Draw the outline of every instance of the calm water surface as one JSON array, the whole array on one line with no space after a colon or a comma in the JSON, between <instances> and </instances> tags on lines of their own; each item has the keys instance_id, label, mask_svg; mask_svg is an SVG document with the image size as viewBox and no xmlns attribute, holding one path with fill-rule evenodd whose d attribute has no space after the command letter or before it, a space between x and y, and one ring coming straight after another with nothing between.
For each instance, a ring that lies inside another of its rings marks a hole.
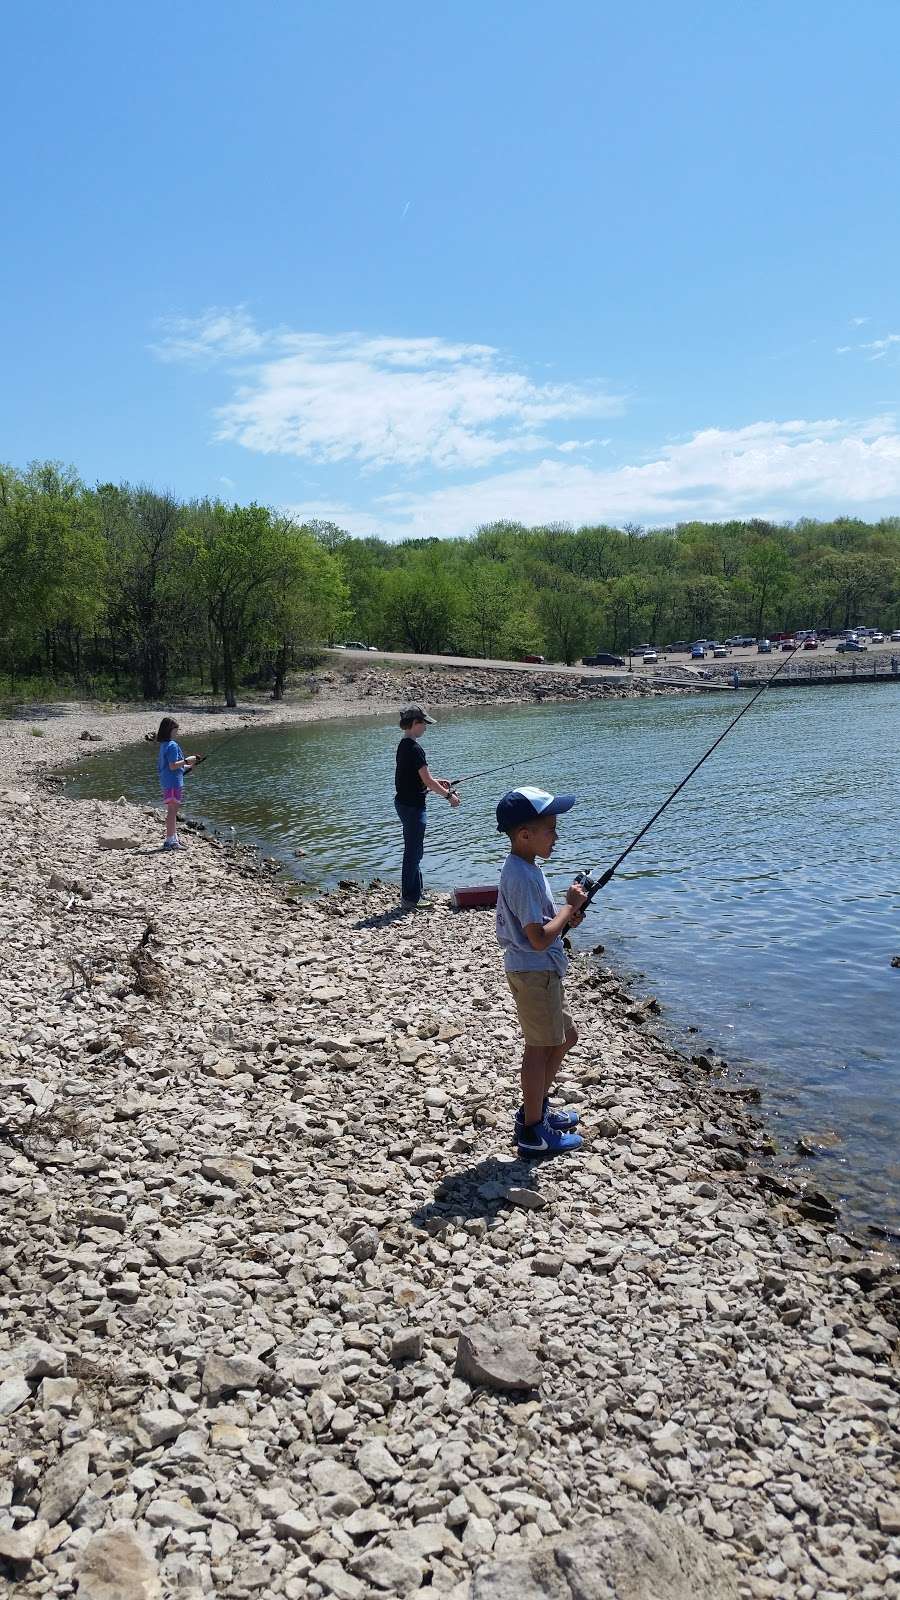
<instances>
[{"instance_id":1,"label":"calm water surface","mask_svg":"<svg viewBox=\"0 0 900 1600\"><path fill-rule=\"evenodd\" d=\"M804 1165L859 1216L900 1229L900 972L889 965L900 948L900 846L896 825L900 751L900 690L893 685L777 691L763 697L656 825L600 897L577 941L606 944L608 959L663 1001L669 1027L696 1048L707 1045L754 1072L785 1153L800 1133L838 1133L841 1144ZM425 738L431 769L445 778L510 760L510 771L466 785L460 810L430 801L425 866L432 889L496 879L505 851L492 814L499 793L516 781L577 792L579 805L560 821L560 845L547 873L560 893L576 868L608 865L735 713L735 698L711 695L695 698L447 713ZM220 750L187 784L187 811L282 858L294 874L326 886L343 877L399 879L400 831L393 810L393 759L398 730L385 719L252 730ZM144 746L93 758L77 776L76 793L156 802L155 751ZM193 736L186 718L183 747L214 750L222 735ZM557 754L531 762L527 756L554 748Z\"/></svg>"}]
</instances>

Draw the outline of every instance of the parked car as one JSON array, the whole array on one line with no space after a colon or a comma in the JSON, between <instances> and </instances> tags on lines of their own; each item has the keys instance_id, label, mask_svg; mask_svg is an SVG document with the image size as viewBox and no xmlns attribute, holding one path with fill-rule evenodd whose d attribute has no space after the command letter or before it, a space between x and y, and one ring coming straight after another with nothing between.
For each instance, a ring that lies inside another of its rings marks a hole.
<instances>
[{"instance_id":1,"label":"parked car","mask_svg":"<svg viewBox=\"0 0 900 1600\"><path fill-rule=\"evenodd\" d=\"M873 643L877 643L884 642L884 634L879 630L875 630L869 635Z\"/></svg>"},{"instance_id":2,"label":"parked car","mask_svg":"<svg viewBox=\"0 0 900 1600\"><path fill-rule=\"evenodd\" d=\"M780 647L782 652L793 652L797 647L798 642L793 638L782 638Z\"/></svg>"},{"instance_id":3,"label":"parked car","mask_svg":"<svg viewBox=\"0 0 900 1600\"><path fill-rule=\"evenodd\" d=\"M868 646L857 639L853 638L847 638L838 643L835 650L840 653L849 652L863 652L867 650Z\"/></svg>"},{"instance_id":4,"label":"parked car","mask_svg":"<svg viewBox=\"0 0 900 1600\"><path fill-rule=\"evenodd\" d=\"M379 647L378 647L373 644L370 644L366 647L369 652L378 652Z\"/></svg>"},{"instance_id":5,"label":"parked car","mask_svg":"<svg viewBox=\"0 0 900 1600\"><path fill-rule=\"evenodd\" d=\"M520 661L524 663L535 664L545 664L545 658L542 654L534 653L527 653L520 656Z\"/></svg>"},{"instance_id":6,"label":"parked car","mask_svg":"<svg viewBox=\"0 0 900 1600\"><path fill-rule=\"evenodd\" d=\"M650 648L643 651L643 662L646 664L653 664L658 662L658 652L654 649Z\"/></svg>"},{"instance_id":7,"label":"parked car","mask_svg":"<svg viewBox=\"0 0 900 1600\"><path fill-rule=\"evenodd\" d=\"M364 642L357 640L344 641L338 648L367 651L368 647Z\"/></svg>"},{"instance_id":8,"label":"parked car","mask_svg":"<svg viewBox=\"0 0 900 1600\"><path fill-rule=\"evenodd\" d=\"M900 641L900 629L896 629L891 631L890 638L891 642L895 642Z\"/></svg>"},{"instance_id":9,"label":"parked car","mask_svg":"<svg viewBox=\"0 0 900 1600\"><path fill-rule=\"evenodd\" d=\"M691 660L704 660L706 652L704 645L697 643L691 646L690 651Z\"/></svg>"},{"instance_id":10,"label":"parked car","mask_svg":"<svg viewBox=\"0 0 900 1600\"><path fill-rule=\"evenodd\" d=\"M665 647L667 653L688 653L690 649L689 643L685 641L675 641Z\"/></svg>"},{"instance_id":11,"label":"parked car","mask_svg":"<svg viewBox=\"0 0 900 1600\"><path fill-rule=\"evenodd\" d=\"M625 667L625 662L623 658L608 652L598 652L592 655L582 658L582 664L586 666L600 666Z\"/></svg>"},{"instance_id":12,"label":"parked car","mask_svg":"<svg viewBox=\"0 0 900 1600\"><path fill-rule=\"evenodd\" d=\"M803 650L818 650L818 639L814 634L810 634L803 640Z\"/></svg>"},{"instance_id":13,"label":"parked car","mask_svg":"<svg viewBox=\"0 0 900 1600\"><path fill-rule=\"evenodd\" d=\"M772 644L768 638L762 638L757 641L757 653L762 654L770 654L772 651Z\"/></svg>"},{"instance_id":14,"label":"parked car","mask_svg":"<svg viewBox=\"0 0 900 1600\"><path fill-rule=\"evenodd\" d=\"M717 659L726 658L730 652L724 643L714 643L712 646L712 656Z\"/></svg>"}]
</instances>

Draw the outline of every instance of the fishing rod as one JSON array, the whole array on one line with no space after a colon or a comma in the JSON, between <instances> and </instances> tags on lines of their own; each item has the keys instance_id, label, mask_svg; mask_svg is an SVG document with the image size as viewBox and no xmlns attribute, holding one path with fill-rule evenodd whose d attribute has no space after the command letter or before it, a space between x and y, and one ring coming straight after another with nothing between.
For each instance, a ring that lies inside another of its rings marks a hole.
<instances>
[{"instance_id":1,"label":"fishing rod","mask_svg":"<svg viewBox=\"0 0 900 1600\"><path fill-rule=\"evenodd\" d=\"M205 763L213 755L217 754L227 745L246 731L246 724L242 724L240 728L231 732L228 736L214 744L211 750L204 754L198 755L196 764Z\"/></svg>"},{"instance_id":2,"label":"fishing rod","mask_svg":"<svg viewBox=\"0 0 900 1600\"><path fill-rule=\"evenodd\" d=\"M460 777L450 781L448 787L450 791L454 790L459 784L502 771L508 770L511 766L520 765L522 760L535 761L557 754L561 746L553 750L546 750L520 759L516 757L489 769L484 769Z\"/></svg>"},{"instance_id":3,"label":"fishing rod","mask_svg":"<svg viewBox=\"0 0 900 1600\"><path fill-rule=\"evenodd\" d=\"M602 871L598 868L576 874L575 881L587 892L587 900L581 909L582 914L587 910L596 894L610 881L621 864L634 849L680 792L761 695L765 692L803 646L801 639L779 666L752 696L747 703L690 770L634 838L609 867Z\"/></svg>"},{"instance_id":4,"label":"fishing rod","mask_svg":"<svg viewBox=\"0 0 900 1600\"><path fill-rule=\"evenodd\" d=\"M247 724L242 724L240 728L231 732L223 739L214 744L211 750L204 754L200 754L196 757L195 766L206 762L211 756L216 754L246 730ZM144 735L145 742L157 743L157 736L153 733L148 733Z\"/></svg>"}]
</instances>

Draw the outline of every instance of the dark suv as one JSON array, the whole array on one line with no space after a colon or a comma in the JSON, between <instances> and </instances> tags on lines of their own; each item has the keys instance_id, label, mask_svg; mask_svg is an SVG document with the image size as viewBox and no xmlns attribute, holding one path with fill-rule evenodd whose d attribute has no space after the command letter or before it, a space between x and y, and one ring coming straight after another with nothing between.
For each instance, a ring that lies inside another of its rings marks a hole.
<instances>
[{"instance_id":1,"label":"dark suv","mask_svg":"<svg viewBox=\"0 0 900 1600\"><path fill-rule=\"evenodd\" d=\"M592 655L582 658L582 664L587 666L625 667L624 659L614 654L603 652L598 652Z\"/></svg>"}]
</instances>

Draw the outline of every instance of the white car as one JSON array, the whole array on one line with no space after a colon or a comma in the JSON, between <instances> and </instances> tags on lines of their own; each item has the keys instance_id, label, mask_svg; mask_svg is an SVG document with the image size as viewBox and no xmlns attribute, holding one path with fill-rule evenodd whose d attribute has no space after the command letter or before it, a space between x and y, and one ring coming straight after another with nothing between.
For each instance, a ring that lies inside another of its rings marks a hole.
<instances>
[{"instance_id":1,"label":"white car","mask_svg":"<svg viewBox=\"0 0 900 1600\"><path fill-rule=\"evenodd\" d=\"M642 660L644 664L655 664L658 660L658 655L656 650L652 649L648 649L643 652Z\"/></svg>"},{"instance_id":2,"label":"white car","mask_svg":"<svg viewBox=\"0 0 900 1600\"><path fill-rule=\"evenodd\" d=\"M870 636L873 643L877 643L884 642L884 634L879 630L875 630Z\"/></svg>"},{"instance_id":3,"label":"white car","mask_svg":"<svg viewBox=\"0 0 900 1600\"><path fill-rule=\"evenodd\" d=\"M891 642L900 642L900 629L896 629L891 631L890 638Z\"/></svg>"}]
</instances>

